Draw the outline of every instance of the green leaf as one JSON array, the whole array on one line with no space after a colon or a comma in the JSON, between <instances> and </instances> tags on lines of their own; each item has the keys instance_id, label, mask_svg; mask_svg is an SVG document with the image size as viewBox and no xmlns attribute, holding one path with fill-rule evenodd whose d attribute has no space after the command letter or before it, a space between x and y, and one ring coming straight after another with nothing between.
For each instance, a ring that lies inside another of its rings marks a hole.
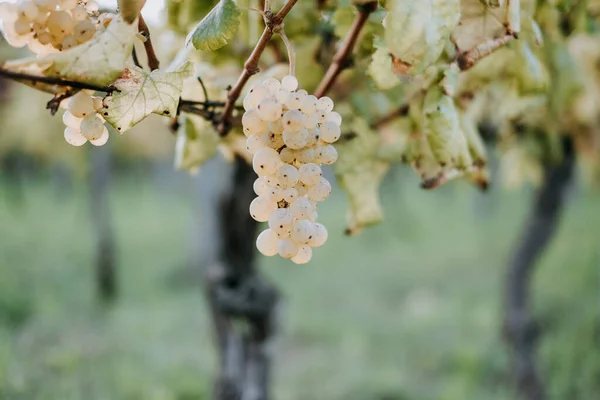
<instances>
[{"instance_id":1,"label":"green leaf","mask_svg":"<svg viewBox=\"0 0 600 400\"><path fill-rule=\"evenodd\" d=\"M220 139L211 122L207 121L199 116L191 115L185 115L181 117L183 120L178 131L175 152L175 168L182 170L190 170L195 171L200 166L210 159L216 154Z\"/></svg>"},{"instance_id":2,"label":"green leaf","mask_svg":"<svg viewBox=\"0 0 600 400\"><path fill-rule=\"evenodd\" d=\"M118 15L111 22L106 29L100 31L90 41L65 51L38 58L29 58L7 62L2 66L9 70L32 74L83 82L99 85L107 85L113 83L123 72L127 60L131 55L133 44L137 31L137 24L128 24ZM39 85L34 87L44 91Z\"/></svg>"},{"instance_id":3,"label":"green leaf","mask_svg":"<svg viewBox=\"0 0 600 400\"><path fill-rule=\"evenodd\" d=\"M151 72L145 71L133 65L129 65L114 85L121 92L115 92L104 99L104 110L103 115L107 122L121 133L129 129L152 113L169 116L175 116L182 90L184 79L192 75L193 71L192 65L187 62L176 70L171 72L165 72L158 70Z\"/></svg>"},{"instance_id":4,"label":"green leaf","mask_svg":"<svg viewBox=\"0 0 600 400\"><path fill-rule=\"evenodd\" d=\"M376 50L372 56L372 60L368 68L368 73L380 89L385 90L390 89L396 86L400 83L400 79L395 75L392 69L392 59L384 43L380 40L375 39L375 44Z\"/></svg>"},{"instance_id":5,"label":"green leaf","mask_svg":"<svg viewBox=\"0 0 600 400\"><path fill-rule=\"evenodd\" d=\"M224 46L232 39L239 29L241 12L234 0L221 0L200 22L190 33L186 40L186 47L191 43L196 49L206 51L214 51Z\"/></svg>"},{"instance_id":6,"label":"green leaf","mask_svg":"<svg viewBox=\"0 0 600 400\"><path fill-rule=\"evenodd\" d=\"M118 4L120 13L123 18L127 23L131 23L135 21L139 15L147 0L118 0Z\"/></svg>"}]
</instances>

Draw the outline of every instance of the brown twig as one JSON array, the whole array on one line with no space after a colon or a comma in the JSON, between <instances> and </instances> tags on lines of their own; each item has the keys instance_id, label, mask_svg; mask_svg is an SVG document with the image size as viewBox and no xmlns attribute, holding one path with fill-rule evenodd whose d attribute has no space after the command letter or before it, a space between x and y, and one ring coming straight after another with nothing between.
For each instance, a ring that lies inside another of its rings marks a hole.
<instances>
[{"instance_id":1,"label":"brown twig","mask_svg":"<svg viewBox=\"0 0 600 400\"><path fill-rule=\"evenodd\" d=\"M259 72L258 63L260 58L273 34L283 27L283 20L291 10L298 0L289 0L275 16L270 10L265 10L265 14L264 18L266 26L259 40L251 54L244 65L244 69L241 74L236 83L231 89L228 94L224 109L216 125L217 130L220 136L225 136L231 130L231 119L235 107L235 103L239 97L245 85L251 76Z\"/></svg>"},{"instance_id":2,"label":"brown twig","mask_svg":"<svg viewBox=\"0 0 600 400\"><path fill-rule=\"evenodd\" d=\"M160 64L153 47L148 26L145 21L141 14L139 17L138 27L139 33L143 35L145 39L143 43L147 56L148 65L151 71L158 69Z\"/></svg>"},{"instance_id":3,"label":"brown twig","mask_svg":"<svg viewBox=\"0 0 600 400\"><path fill-rule=\"evenodd\" d=\"M101 92L111 93L115 91L119 92L119 90L112 86L102 86L88 83L43 76L32 75L28 74L15 72L0 68L0 77L2 77L18 81L27 81L35 83L37 82L64 87L68 87L76 89L82 89L93 90Z\"/></svg>"},{"instance_id":4,"label":"brown twig","mask_svg":"<svg viewBox=\"0 0 600 400\"><path fill-rule=\"evenodd\" d=\"M134 63L134 65L141 69L142 69L142 67L137 56L137 53L135 47L133 47L132 52L132 59Z\"/></svg>"},{"instance_id":5,"label":"brown twig","mask_svg":"<svg viewBox=\"0 0 600 400\"><path fill-rule=\"evenodd\" d=\"M358 7L359 11L342 45L334 57L332 63L320 83L314 94L317 98L324 96L333 85L340 72L351 64L350 56L358 38L370 14L377 9L377 1L373 1L362 5Z\"/></svg>"},{"instance_id":6,"label":"brown twig","mask_svg":"<svg viewBox=\"0 0 600 400\"><path fill-rule=\"evenodd\" d=\"M403 117L408 115L409 109L409 104L407 103L394 110L387 114L372 122L369 126L373 129L377 129L391 122L397 118Z\"/></svg>"}]
</instances>

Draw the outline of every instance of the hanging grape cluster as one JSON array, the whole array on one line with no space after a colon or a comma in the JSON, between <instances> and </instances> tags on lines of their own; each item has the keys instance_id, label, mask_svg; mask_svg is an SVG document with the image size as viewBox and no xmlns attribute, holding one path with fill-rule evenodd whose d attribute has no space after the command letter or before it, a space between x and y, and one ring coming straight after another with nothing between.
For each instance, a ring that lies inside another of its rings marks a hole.
<instances>
[{"instance_id":1,"label":"hanging grape cluster","mask_svg":"<svg viewBox=\"0 0 600 400\"><path fill-rule=\"evenodd\" d=\"M104 124L104 120L97 112L103 108L103 99L100 97L94 97L84 91L80 91L66 101L66 105L67 109L63 115L63 122L66 126L64 133L64 137L67 142L74 146L81 146L88 141L96 146L102 146L108 141L109 135L108 129Z\"/></svg>"},{"instance_id":2,"label":"hanging grape cluster","mask_svg":"<svg viewBox=\"0 0 600 400\"><path fill-rule=\"evenodd\" d=\"M312 256L312 248L322 246L327 239L327 229L317 222L317 204L330 196L331 186L328 180L322 176L321 165L332 165L338 158L337 152L332 144L340 138L341 115L333 111L334 103L329 97L317 98L303 90L298 90L298 80L290 74L280 81L270 78L252 88L244 99L243 104L246 111L242 117L243 131L247 137L246 148L253 156L253 169L259 176L254 185L254 190L258 197L253 200L250 206L250 215L259 222L268 222L269 228L260 233L257 240L257 248L263 255L270 256L277 254L298 264L308 263Z\"/></svg>"},{"instance_id":3,"label":"hanging grape cluster","mask_svg":"<svg viewBox=\"0 0 600 400\"><path fill-rule=\"evenodd\" d=\"M6 39L12 46L19 47L27 45L32 52L41 55L66 50L88 41L94 36L103 19L96 18L98 11L98 5L92 0L26 0L16 3L6 3L0 4L0 14Z\"/></svg>"}]
</instances>

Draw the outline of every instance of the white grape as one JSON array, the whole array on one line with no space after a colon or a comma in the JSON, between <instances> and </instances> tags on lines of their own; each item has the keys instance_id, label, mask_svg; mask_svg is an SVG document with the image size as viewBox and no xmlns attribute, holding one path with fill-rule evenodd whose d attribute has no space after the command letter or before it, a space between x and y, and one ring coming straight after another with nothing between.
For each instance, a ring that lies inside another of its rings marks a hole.
<instances>
[{"instance_id":1,"label":"white grape","mask_svg":"<svg viewBox=\"0 0 600 400\"><path fill-rule=\"evenodd\" d=\"M109 133L107 128L105 126L101 135L98 139L92 140L90 140L90 143L95 146L101 146L105 144L108 141L109 137Z\"/></svg>"},{"instance_id":2,"label":"white grape","mask_svg":"<svg viewBox=\"0 0 600 400\"><path fill-rule=\"evenodd\" d=\"M297 255L298 251L298 245L291 240L286 238L279 240L278 245L278 252L281 257L286 259L290 259Z\"/></svg>"},{"instance_id":3,"label":"white grape","mask_svg":"<svg viewBox=\"0 0 600 400\"><path fill-rule=\"evenodd\" d=\"M290 211L294 218L299 219L306 219L310 214L313 210L312 204L308 198L304 197L300 197L290 205Z\"/></svg>"},{"instance_id":4,"label":"white grape","mask_svg":"<svg viewBox=\"0 0 600 400\"><path fill-rule=\"evenodd\" d=\"M260 233L256 241L256 246L260 253L266 256L273 256L278 253L278 249L279 237L275 232L270 229L266 229Z\"/></svg>"},{"instance_id":5,"label":"white grape","mask_svg":"<svg viewBox=\"0 0 600 400\"><path fill-rule=\"evenodd\" d=\"M99 10L99 6L96 2L92 0L88 0L86 4L86 9L91 12L96 12Z\"/></svg>"},{"instance_id":6,"label":"white grape","mask_svg":"<svg viewBox=\"0 0 600 400\"><path fill-rule=\"evenodd\" d=\"M283 189L279 187L275 186L270 186L267 191L266 197L270 199L272 201L276 202L276 203L284 199L283 193Z\"/></svg>"},{"instance_id":7,"label":"white grape","mask_svg":"<svg viewBox=\"0 0 600 400\"><path fill-rule=\"evenodd\" d=\"M276 150L281 149L284 145L284 140L282 136L282 135L277 134L268 132L262 136L264 144L265 142L267 146L268 146Z\"/></svg>"},{"instance_id":8,"label":"white grape","mask_svg":"<svg viewBox=\"0 0 600 400\"><path fill-rule=\"evenodd\" d=\"M269 191L270 186L269 185L266 177L262 176L264 177L258 177L255 181L253 185L253 189L255 193L259 196L267 196Z\"/></svg>"},{"instance_id":9,"label":"white grape","mask_svg":"<svg viewBox=\"0 0 600 400\"><path fill-rule=\"evenodd\" d=\"M266 197L260 196L254 199L251 203L249 208L250 214L252 218L259 222L264 222L268 221L270 216L277 208L277 204Z\"/></svg>"},{"instance_id":10,"label":"white grape","mask_svg":"<svg viewBox=\"0 0 600 400\"><path fill-rule=\"evenodd\" d=\"M336 125L340 126L342 122L342 118L340 114L338 112L332 111L333 112L329 112L326 116L326 121L331 121L335 123Z\"/></svg>"},{"instance_id":11,"label":"white grape","mask_svg":"<svg viewBox=\"0 0 600 400\"><path fill-rule=\"evenodd\" d=\"M288 98L291 94L290 92L284 89L281 88L277 90L275 94L275 97L279 103L284 104L285 104Z\"/></svg>"},{"instance_id":12,"label":"white grape","mask_svg":"<svg viewBox=\"0 0 600 400\"><path fill-rule=\"evenodd\" d=\"M281 163L281 160L278 152L268 147L263 147L258 150L254 155L253 160L253 168L256 173L260 176L269 175L274 175Z\"/></svg>"},{"instance_id":13,"label":"white grape","mask_svg":"<svg viewBox=\"0 0 600 400\"><path fill-rule=\"evenodd\" d=\"M289 188L293 188L297 184L299 177L299 173L297 169L293 166L288 164L283 164L277 171L276 176L280 185L285 189Z\"/></svg>"},{"instance_id":14,"label":"white grape","mask_svg":"<svg viewBox=\"0 0 600 400\"><path fill-rule=\"evenodd\" d=\"M39 12L38 7L31 1L23 1L18 7L18 12L21 17L25 18L30 21L34 21L37 16Z\"/></svg>"},{"instance_id":15,"label":"white grape","mask_svg":"<svg viewBox=\"0 0 600 400\"><path fill-rule=\"evenodd\" d=\"M303 96L300 102L300 106L299 110L305 114L305 116L308 115L312 114L316 111L317 99L314 95Z\"/></svg>"},{"instance_id":16,"label":"white grape","mask_svg":"<svg viewBox=\"0 0 600 400\"><path fill-rule=\"evenodd\" d=\"M318 201L318 202L323 201L328 198L331 192L331 185L327 179L321 177L318 183L309 187L308 192L308 196L311 200Z\"/></svg>"},{"instance_id":17,"label":"white grape","mask_svg":"<svg viewBox=\"0 0 600 400\"><path fill-rule=\"evenodd\" d=\"M294 218L290 209L286 208L279 208L272 212L268 219L268 224L270 229L277 233L279 237L283 238L288 236L291 232L293 226Z\"/></svg>"},{"instance_id":18,"label":"white grape","mask_svg":"<svg viewBox=\"0 0 600 400\"><path fill-rule=\"evenodd\" d=\"M62 50L67 50L74 47L78 45L77 41L73 35L69 34L70 35L65 36L61 43L60 48Z\"/></svg>"},{"instance_id":19,"label":"white grape","mask_svg":"<svg viewBox=\"0 0 600 400\"><path fill-rule=\"evenodd\" d=\"M283 196L283 200L287 201L286 202L291 204L293 202L298 198L298 191L294 188L287 188L289 189L284 189L282 192Z\"/></svg>"},{"instance_id":20,"label":"white grape","mask_svg":"<svg viewBox=\"0 0 600 400\"><path fill-rule=\"evenodd\" d=\"M101 97L92 97L94 111L98 111L103 108L103 98Z\"/></svg>"},{"instance_id":21,"label":"white grape","mask_svg":"<svg viewBox=\"0 0 600 400\"><path fill-rule=\"evenodd\" d=\"M31 25L30 21L23 17L18 18L14 23L14 31L17 35L22 36L26 35L32 31Z\"/></svg>"},{"instance_id":22,"label":"white grape","mask_svg":"<svg viewBox=\"0 0 600 400\"><path fill-rule=\"evenodd\" d=\"M68 34L72 32L74 26L73 21L69 13L62 11L54 11L50 13L46 22L49 32L52 36L57 37L63 37Z\"/></svg>"},{"instance_id":23,"label":"white grape","mask_svg":"<svg viewBox=\"0 0 600 400\"><path fill-rule=\"evenodd\" d=\"M68 110L64 112L62 119L64 124L68 127L70 127L80 132L80 128L82 119L76 117Z\"/></svg>"},{"instance_id":24,"label":"white grape","mask_svg":"<svg viewBox=\"0 0 600 400\"><path fill-rule=\"evenodd\" d=\"M315 157L315 152L314 148L310 147L308 147L297 151L296 154L297 161L304 164L313 162Z\"/></svg>"},{"instance_id":25,"label":"white grape","mask_svg":"<svg viewBox=\"0 0 600 400\"><path fill-rule=\"evenodd\" d=\"M329 165L333 164L337 160L338 156L337 150L331 145L329 144L324 146L318 146L316 152L315 161L323 165Z\"/></svg>"},{"instance_id":26,"label":"white grape","mask_svg":"<svg viewBox=\"0 0 600 400\"><path fill-rule=\"evenodd\" d=\"M254 154L261 148L266 146L266 144L264 140L264 137L260 135L252 135L247 138L246 143L246 148L250 154Z\"/></svg>"},{"instance_id":27,"label":"white grape","mask_svg":"<svg viewBox=\"0 0 600 400\"><path fill-rule=\"evenodd\" d=\"M308 216L308 220L314 223L318 218L318 213L317 211L313 211L309 217Z\"/></svg>"},{"instance_id":28,"label":"white grape","mask_svg":"<svg viewBox=\"0 0 600 400\"><path fill-rule=\"evenodd\" d=\"M280 134L283 132L284 128L281 117L278 119L269 123L269 128L268 126L269 131L273 132L274 133Z\"/></svg>"},{"instance_id":29,"label":"white grape","mask_svg":"<svg viewBox=\"0 0 600 400\"><path fill-rule=\"evenodd\" d=\"M95 25L89 20L84 20L79 22L75 25L73 34L75 39L78 43L82 43L86 42L91 39L94 35L96 31Z\"/></svg>"},{"instance_id":30,"label":"white grape","mask_svg":"<svg viewBox=\"0 0 600 400\"><path fill-rule=\"evenodd\" d=\"M340 138L341 132L340 128L337 124L332 121L326 121L321 125L320 130L320 138L324 141L328 143L334 143Z\"/></svg>"},{"instance_id":31,"label":"white grape","mask_svg":"<svg viewBox=\"0 0 600 400\"><path fill-rule=\"evenodd\" d=\"M104 129L104 125L102 120L95 114L93 114L81 120L80 130L81 134L89 140L94 140L99 139L102 134Z\"/></svg>"},{"instance_id":32,"label":"white grape","mask_svg":"<svg viewBox=\"0 0 600 400\"><path fill-rule=\"evenodd\" d=\"M86 20L88 16L88 13L84 6L78 5L72 9L72 15L74 20L79 21Z\"/></svg>"},{"instance_id":33,"label":"white grape","mask_svg":"<svg viewBox=\"0 0 600 400\"><path fill-rule=\"evenodd\" d=\"M277 79L273 78L267 78L266 80L262 82L262 85L268 88L270 94L273 95L280 89L281 85L281 84Z\"/></svg>"},{"instance_id":34,"label":"white grape","mask_svg":"<svg viewBox=\"0 0 600 400\"><path fill-rule=\"evenodd\" d=\"M66 127L64 131L64 137L67 142L68 143L73 146L81 146L87 142L87 138L86 138L82 135L77 130L70 127Z\"/></svg>"},{"instance_id":35,"label":"white grape","mask_svg":"<svg viewBox=\"0 0 600 400\"><path fill-rule=\"evenodd\" d=\"M322 176L322 172L321 168L317 165L313 163L307 163L309 164L302 165L299 169L299 180L303 183L308 186L312 186L317 184L320 180Z\"/></svg>"},{"instance_id":36,"label":"white grape","mask_svg":"<svg viewBox=\"0 0 600 400\"><path fill-rule=\"evenodd\" d=\"M305 184L301 182L299 182L295 187L296 191L297 189L298 195L299 197L307 195L308 191L308 186Z\"/></svg>"},{"instance_id":37,"label":"white grape","mask_svg":"<svg viewBox=\"0 0 600 400\"><path fill-rule=\"evenodd\" d=\"M43 45L47 45L51 43L52 39L50 33L46 32L42 32L38 35L37 39L39 43Z\"/></svg>"},{"instance_id":38,"label":"white grape","mask_svg":"<svg viewBox=\"0 0 600 400\"><path fill-rule=\"evenodd\" d=\"M292 149L286 147L281 150L280 155L282 161L286 163L291 164L296 161L296 151Z\"/></svg>"},{"instance_id":39,"label":"white grape","mask_svg":"<svg viewBox=\"0 0 600 400\"><path fill-rule=\"evenodd\" d=\"M286 146L292 149L297 150L305 147L308 140L309 134L307 130L303 128L297 131L286 129L283 132L282 137Z\"/></svg>"},{"instance_id":40,"label":"white grape","mask_svg":"<svg viewBox=\"0 0 600 400\"><path fill-rule=\"evenodd\" d=\"M319 247L323 245L327 240L328 238L328 234L327 230L324 225L323 225L319 223L315 223L314 226L314 233L308 244L312 247Z\"/></svg>"},{"instance_id":41,"label":"white grape","mask_svg":"<svg viewBox=\"0 0 600 400\"><path fill-rule=\"evenodd\" d=\"M326 96L321 98L317 100L316 108L319 110L327 112L331 112L332 111L334 107L334 103L332 99Z\"/></svg>"},{"instance_id":42,"label":"white grape","mask_svg":"<svg viewBox=\"0 0 600 400\"><path fill-rule=\"evenodd\" d=\"M75 117L82 118L94 114L95 112L92 99L89 95L84 92L80 91L69 99L68 105L68 109Z\"/></svg>"},{"instance_id":43,"label":"white grape","mask_svg":"<svg viewBox=\"0 0 600 400\"><path fill-rule=\"evenodd\" d=\"M268 123L261 119L256 108L252 108L244 113L242 117L242 123L244 127L244 133L248 136L254 134L260 134L265 132L268 128Z\"/></svg>"},{"instance_id":44,"label":"white grape","mask_svg":"<svg viewBox=\"0 0 600 400\"><path fill-rule=\"evenodd\" d=\"M263 121L272 122L277 120L281 117L282 108L281 104L276 101L276 100L271 98L267 98L262 100L257 107L258 114Z\"/></svg>"},{"instance_id":45,"label":"white grape","mask_svg":"<svg viewBox=\"0 0 600 400\"><path fill-rule=\"evenodd\" d=\"M311 260L312 256L312 248L308 245L299 245L298 248L297 254L291 258L291 261L295 263L300 265L302 264L306 264Z\"/></svg>"},{"instance_id":46,"label":"white grape","mask_svg":"<svg viewBox=\"0 0 600 400\"><path fill-rule=\"evenodd\" d=\"M257 107L260 102L265 99L269 97L269 90L266 86L262 85L257 85L250 89L250 90L244 99L243 102L244 109L247 110Z\"/></svg>"},{"instance_id":47,"label":"white grape","mask_svg":"<svg viewBox=\"0 0 600 400\"><path fill-rule=\"evenodd\" d=\"M318 123L324 123L328 114L328 113L321 110L318 110L315 114L316 118L317 116Z\"/></svg>"},{"instance_id":48,"label":"white grape","mask_svg":"<svg viewBox=\"0 0 600 400\"><path fill-rule=\"evenodd\" d=\"M282 122L285 129L296 131L303 127L303 122L304 116L300 111L296 110L291 110L284 113Z\"/></svg>"},{"instance_id":49,"label":"white grape","mask_svg":"<svg viewBox=\"0 0 600 400\"><path fill-rule=\"evenodd\" d=\"M307 140L306 146L309 147L315 146L318 144L320 137L320 132L319 128L315 128L310 130L309 131L309 136Z\"/></svg>"},{"instance_id":50,"label":"white grape","mask_svg":"<svg viewBox=\"0 0 600 400\"><path fill-rule=\"evenodd\" d=\"M66 10L70 10L74 8L78 4L78 0L61 0L59 1L59 5L62 9Z\"/></svg>"},{"instance_id":51,"label":"white grape","mask_svg":"<svg viewBox=\"0 0 600 400\"><path fill-rule=\"evenodd\" d=\"M286 90L290 92L295 91L298 87L298 81L296 77L292 75L287 75L282 79L281 83L281 87Z\"/></svg>"},{"instance_id":52,"label":"white grape","mask_svg":"<svg viewBox=\"0 0 600 400\"><path fill-rule=\"evenodd\" d=\"M310 114L312 115L305 115L303 119L303 125L307 130L311 130L316 128L318 123L318 117L314 114Z\"/></svg>"},{"instance_id":53,"label":"white grape","mask_svg":"<svg viewBox=\"0 0 600 400\"><path fill-rule=\"evenodd\" d=\"M305 219L301 219L294 222L292 230L290 235L292 240L297 243L304 244L308 243L311 237L315 232L314 223Z\"/></svg>"}]
</instances>

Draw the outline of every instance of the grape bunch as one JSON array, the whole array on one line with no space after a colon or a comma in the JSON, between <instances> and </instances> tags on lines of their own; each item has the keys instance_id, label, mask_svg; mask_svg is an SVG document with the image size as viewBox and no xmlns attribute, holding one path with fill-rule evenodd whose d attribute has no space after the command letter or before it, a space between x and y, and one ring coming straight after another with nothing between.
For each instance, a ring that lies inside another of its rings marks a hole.
<instances>
[{"instance_id":1,"label":"grape bunch","mask_svg":"<svg viewBox=\"0 0 600 400\"><path fill-rule=\"evenodd\" d=\"M81 91L63 102L67 109L63 115L63 122L66 126L64 133L64 137L67 142L74 146L81 146L89 140L94 146L102 146L108 141L109 135L108 129L104 124L104 120L97 112L103 108L103 99L100 97L94 97L84 91Z\"/></svg>"},{"instance_id":2,"label":"grape bunch","mask_svg":"<svg viewBox=\"0 0 600 400\"><path fill-rule=\"evenodd\" d=\"M306 264L312 257L312 248L322 246L329 237L326 228L317 221L317 203L324 201L331 193L331 184L322 175L321 165L332 165L338 158L337 152L332 144L340 138L341 115L333 111L334 103L329 97L317 98L303 90L298 90L298 81L293 75L283 77L281 82L274 78L270 78L252 88L243 100L245 112L242 118L243 130L247 137L246 148L253 156L253 169L259 176L253 186L257 196L250 205L250 215L259 222L268 222L269 228L259 234L256 244L258 249L265 257L277 254L298 264Z\"/></svg>"},{"instance_id":3,"label":"grape bunch","mask_svg":"<svg viewBox=\"0 0 600 400\"><path fill-rule=\"evenodd\" d=\"M99 25L102 21L96 17L98 13L98 4L91 0L23 0L16 3L0 3L0 19L2 23L5 37L9 44L15 47L22 47L27 45L34 54L44 55L69 49L90 40L95 34Z\"/></svg>"}]
</instances>

